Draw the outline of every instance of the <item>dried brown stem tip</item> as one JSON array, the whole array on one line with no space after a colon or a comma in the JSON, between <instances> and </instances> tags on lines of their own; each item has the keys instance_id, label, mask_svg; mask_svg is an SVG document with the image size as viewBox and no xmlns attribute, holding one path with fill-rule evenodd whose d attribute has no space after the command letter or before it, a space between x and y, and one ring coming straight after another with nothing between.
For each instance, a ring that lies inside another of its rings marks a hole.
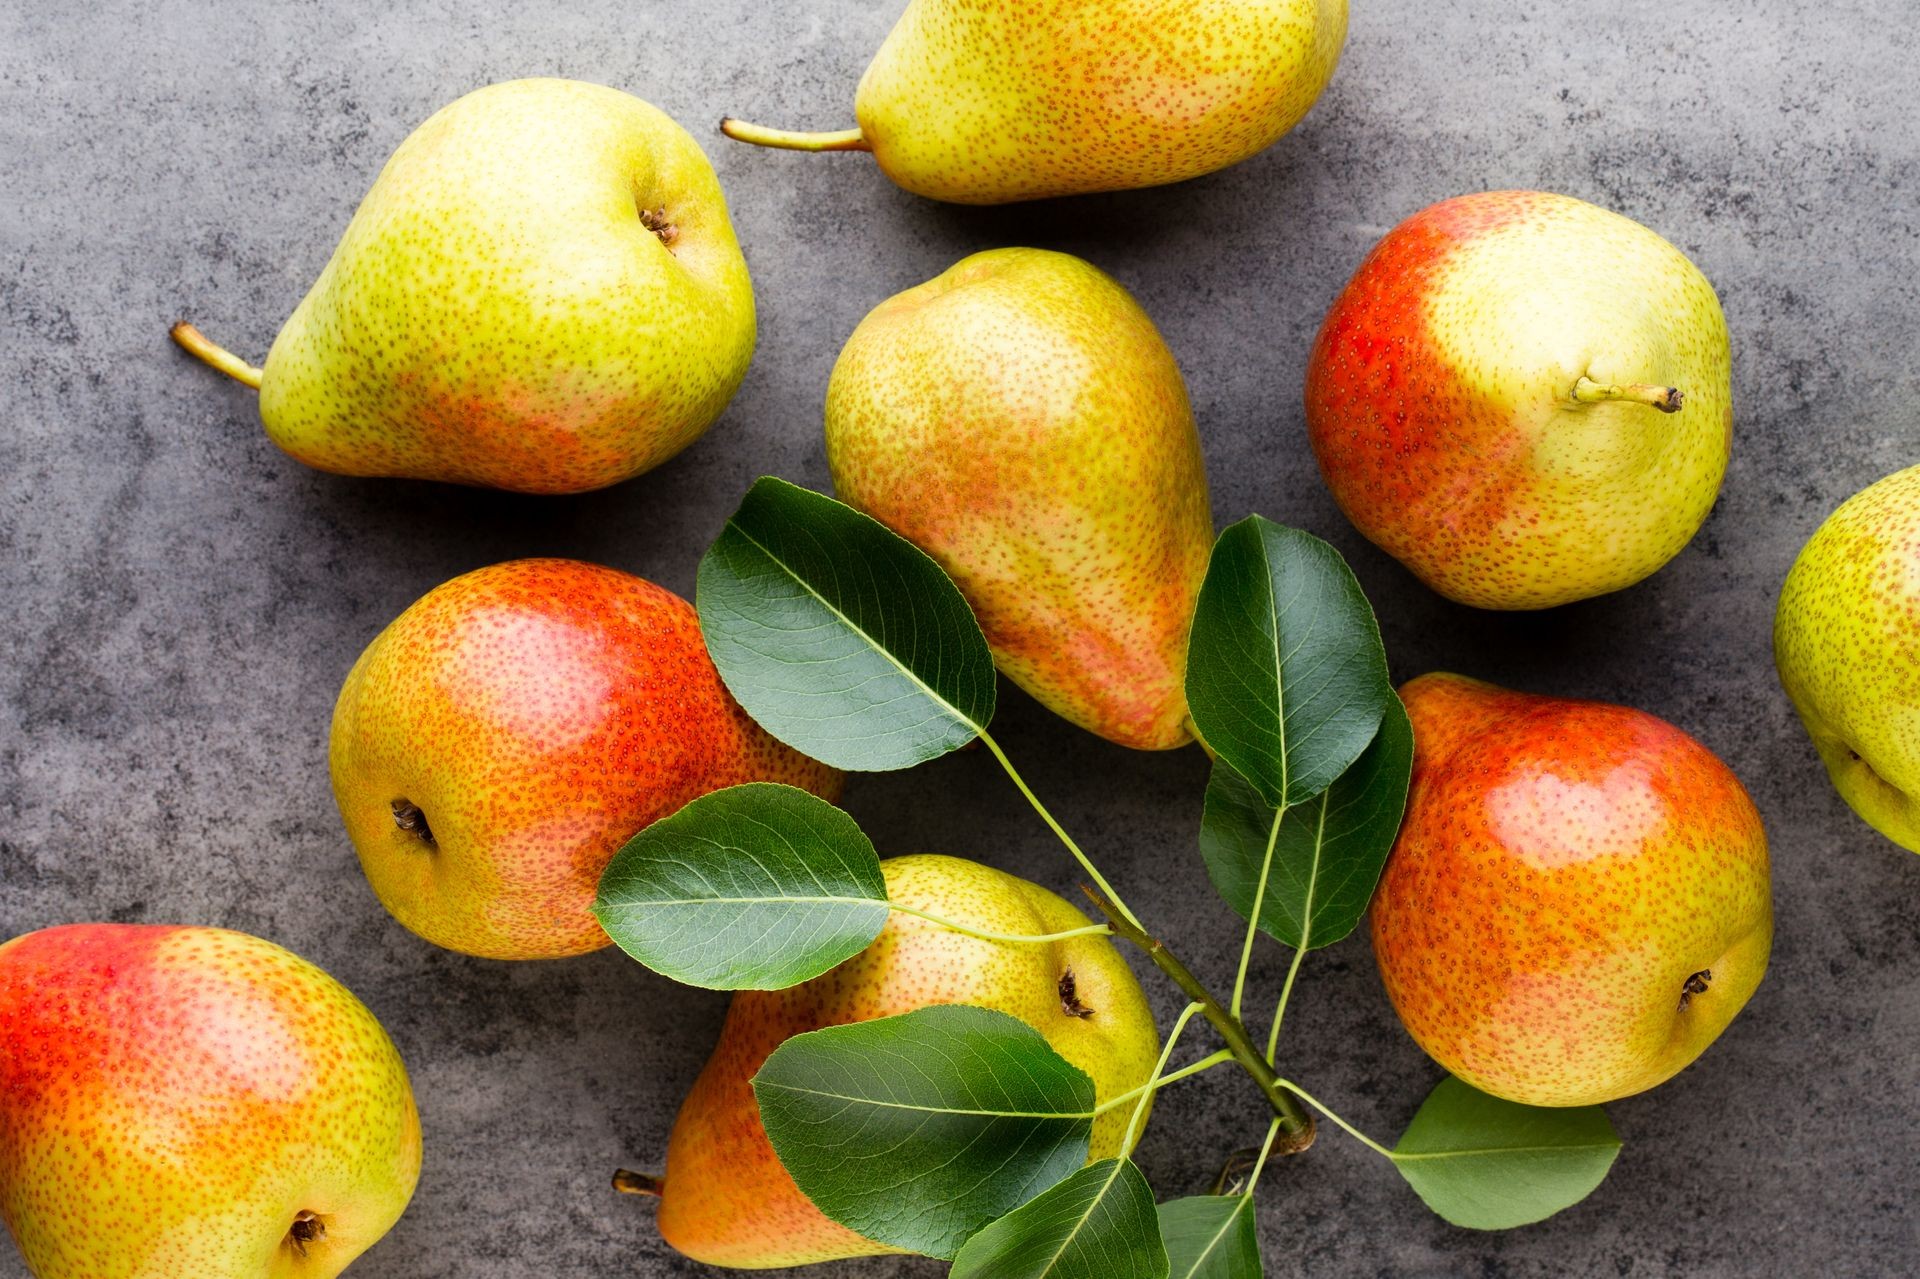
<instances>
[{"instance_id":1,"label":"dried brown stem tip","mask_svg":"<svg viewBox=\"0 0 1920 1279\"><path fill-rule=\"evenodd\" d=\"M619 1169L612 1176L612 1188L621 1193L659 1198L664 1194L665 1183L663 1178L626 1169Z\"/></svg>"}]
</instances>

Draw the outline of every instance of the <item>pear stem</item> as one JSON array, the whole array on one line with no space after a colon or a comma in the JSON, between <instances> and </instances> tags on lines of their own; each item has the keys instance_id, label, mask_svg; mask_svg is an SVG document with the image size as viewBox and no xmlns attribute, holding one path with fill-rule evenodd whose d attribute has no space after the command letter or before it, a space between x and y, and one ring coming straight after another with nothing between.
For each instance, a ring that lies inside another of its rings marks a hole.
<instances>
[{"instance_id":1,"label":"pear stem","mask_svg":"<svg viewBox=\"0 0 1920 1279\"><path fill-rule=\"evenodd\" d=\"M1257 1083L1273 1108L1284 1139L1278 1148L1281 1154L1297 1154L1312 1145L1316 1129L1312 1115L1306 1112L1253 1043L1245 1027L1160 941L1120 914L1117 908L1091 886L1082 889L1109 921L1116 935L1133 943L1195 1003L1224 1040L1233 1057Z\"/></svg>"},{"instance_id":2,"label":"pear stem","mask_svg":"<svg viewBox=\"0 0 1920 1279\"><path fill-rule=\"evenodd\" d=\"M612 1176L612 1186L616 1191L626 1194L655 1197L662 1197L665 1189L665 1182L663 1178L653 1175L620 1168Z\"/></svg>"},{"instance_id":3,"label":"pear stem","mask_svg":"<svg viewBox=\"0 0 1920 1279\"><path fill-rule=\"evenodd\" d=\"M823 132L792 131L765 127L725 116L720 123L722 133L735 140L767 147L808 152L853 151L871 151L872 147L859 127L839 131Z\"/></svg>"},{"instance_id":4,"label":"pear stem","mask_svg":"<svg viewBox=\"0 0 1920 1279\"><path fill-rule=\"evenodd\" d=\"M172 339L183 349L211 367L258 391L262 383L263 371L210 340L192 324L181 321L174 324L169 331Z\"/></svg>"},{"instance_id":5,"label":"pear stem","mask_svg":"<svg viewBox=\"0 0 1920 1279\"><path fill-rule=\"evenodd\" d=\"M1647 405L1669 414L1679 412L1684 404L1685 396L1678 388L1637 383L1629 384L1602 384L1583 376L1576 382L1572 395L1574 400L1581 403L1596 403L1612 401L1633 402Z\"/></svg>"}]
</instances>

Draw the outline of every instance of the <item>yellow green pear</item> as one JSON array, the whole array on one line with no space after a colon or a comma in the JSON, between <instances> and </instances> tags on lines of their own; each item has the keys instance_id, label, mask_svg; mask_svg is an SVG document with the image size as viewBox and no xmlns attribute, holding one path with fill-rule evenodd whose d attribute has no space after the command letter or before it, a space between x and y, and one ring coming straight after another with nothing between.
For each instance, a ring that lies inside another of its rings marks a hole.
<instances>
[{"instance_id":1,"label":"yellow green pear","mask_svg":"<svg viewBox=\"0 0 1920 1279\"><path fill-rule=\"evenodd\" d=\"M37 1279L332 1279L389 1230L409 1202L421 1167L421 1127L403 1063L383 1028L352 993L314 965L268 941L220 928L76 923L27 934L0 945L0 1213Z\"/></svg>"},{"instance_id":2,"label":"yellow green pear","mask_svg":"<svg viewBox=\"0 0 1920 1279\"><path fill-rule=\"evenodd\" d=\"M305 464L341 474L439 480L533 493L576 493L628 479L665 461L699 437L725 407L745 373L756 341L751 285L716 177L696 142L669 117L636 97L602 86L558 79L528 79L478 89L438 112L403 142L382 171L315 284L282 329L261 370L213 344L188 324L173 333L184 348L260 391L260 413L270 439Z\"/></svg>"},{"instance_id":3,"label":"yellow green pear","mask_svg":"<svg viewBox=\"0 0 1920 1279\"><path fill-rule=\"evenodd\" d=\"M1188 629L1212 544L1210 503L1198 436L1179 367L1149 317L1116 281L1077 257L1032 249L1000 249L967 257L940 276L881 303L857 326L832 371L824 409L827 455L838 496L920 546L954 578L982 623L999 668L1051 710L1117 743L1141 749L1167 749L1191 741L1184 687Z\"/></svg>"},{"instance_id":4,"label":"yellow green pear","mask_svg":"<svg viewBox=\"0 0 1920 1279\"><path fill-rule=\"evenodd\" d=\"M886 176L911 192L949 202L985 204L1162 185L1209 173L1252 157L1290 130L1316 101L1332 75L1347 33L1347 0L912 0L861 79L855 98L856 128L834 133L799 133L723 119L722 130L740 141L803 151L871 151Z\"/></svg>"},{"instance_id":5,"label":"yellow green pear","mask_svg":"<svg viewBox=\"0 0 1920 1279\"><path fill-rule=\"evenodd\" d=\"M1876 830L1906 849L1920 853L1920 651L1920 465L1889 475L1850 498L1828 517L1800 553L1783 586L1775 617L1774 650L1780 677L1841 796Z\"/></svg>"},{"instance_id":6,"label":"yellow green pear","mask_svg":"<svg viewBox=\"0 0 1920 1279\"><path fill-rule=\"evenodd\" d=\"M1726 322L1711 283L1676 247L1631 219L1570 197L1537 191L1500 191L1447 199L1407 218L1377 244L1331 307L1309 357L1305 394L1308 436L1331 494L1358 529L1443 596L1489 609L1541 609L1621 589L1655 572L1687 544L1711 510L1728 463L1732 432L1731 359Z\"/></svg>"},{"instance_id":7,"label":"yellow green pear","mask_svg":"<svg viewBox=\"0 0 1920 1279\"><path fill-rule=\"evenodd\" d=\"M750 1081L774 1049L793 1035L829 1026L902 1014L935 1004L962 1003L1000 1010L1031 1024L1061 1056L1091 1077L1098 1100L1116 1097L1147 1082L1160 1047L1150 1008L1131 971L1107 937L1091 935L1038 943L999 942L973 937L897 911L869 948L818 978L785 990L736 993L715 1051L682 1106L671 1134L661 1195L659 1227L667 1242L696 1261L733 1267L767 1269L896 1251L833 1222L803 1196L780 1162L763 1128ZM982 931L1025 936L1047 935L1087 927L1086 917L1055 894L1009 874L960 858L922 854L882 862L889 901ZM1131 1107L1120 1106L1093 1121L1089 1159L1119 1154Z\"/></svg>"}]
</instances>

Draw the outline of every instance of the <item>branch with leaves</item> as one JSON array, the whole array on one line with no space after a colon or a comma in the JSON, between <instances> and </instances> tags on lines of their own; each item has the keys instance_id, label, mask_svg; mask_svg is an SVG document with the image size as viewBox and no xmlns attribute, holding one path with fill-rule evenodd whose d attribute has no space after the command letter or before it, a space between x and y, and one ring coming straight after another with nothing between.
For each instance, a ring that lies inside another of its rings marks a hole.
<instances>
[{"instance_id":1,"label":"branch with leaves","mask_svg":"<svg viewBox=\"0 0 1920 1279\"><path fill-rule=\"evenodd\" d=\"M772 1052L752 1084L771 1146L801 1191L832 1220L889 1246L953 1260L955 1276L1258 1277L1254 1189L1269 1158L1307 1149L1317 1113L1390 1162L1429 1206L1456 1225L1498 1230L1542 1219L1586 1197L1606 1175L1620 1144L1600 1108L1542 1109L1498 1100L1449 1077L1433 1090L1395 1147L1374 1141L1280 1073L1281 1026L1305 953L1345 939L1361 920L1401 822L1413 756L1413 730L1392 688L1374 614L1340 555L1320 539L1250 516L1219 536L1192 624L1186 690L1195 729L1215 758L1198 843L1212 884L1247 924L1232 992L1223 1000L1193 975L1034 794L990 730L997 692L991 651L963 596L931 558L875 521L829 498L769 477L755 484L699 566L698 607L709 650L728 688L752 717L787 744L844 770L902 770L979 740L1079 865L1105 923L1050 935L987 937L1014 946L1103 931L1137 947L1190 999L1146 1084L1100 1103L1092 1082L1024 1021L987 1009L948 1005L796 1035ZM711 793L642 831L610 863L595 910L613 940L642 964L680 982L717 989L781 989L820 975L872 944L894 910L874 847L847 813L801 790L760 782ZM1128 1154L1154 1091L1229 1062L1243 1068L1267 1102L1258 1157L1239 1186L1160 1204ZM1295 951L1261 1047L1242 1016L1251 957L1262 933ZM1087 1163L1093 1120L1123 1105L1131 1114L1120 1156ZM1169 1070L1176 1044L1196 1019L1209 1023L1223 1047L1188 1066ZM912 915L980 936L964 924L912 908Z\"/></svg>"}]
</instances>

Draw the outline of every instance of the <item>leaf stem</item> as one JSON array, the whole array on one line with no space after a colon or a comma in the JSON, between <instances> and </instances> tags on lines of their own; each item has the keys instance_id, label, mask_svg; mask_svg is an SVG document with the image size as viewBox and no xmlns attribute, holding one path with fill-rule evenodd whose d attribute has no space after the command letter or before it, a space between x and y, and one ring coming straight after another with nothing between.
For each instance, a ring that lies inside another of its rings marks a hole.
<instances>
[{"instance_id":1,"label":"leaf stem","mask_svg":"<svg viewBox=\"0 0 1920 1279\"><path fill-rule=\"evenodd\" d=\"M1277 1083L1303 1100L1357 1140L1377 1153L1391 1160L1396 1158L1394 1152L1370 1138L1314 1097L1289 1080L1276 1077Z\"/></svg>"},{"instance_id":2,"label":"leaf stem","mask_svg":"<svg viewBox=\"0 0 1920 1279\"><path fill-rule=\"evenodd\" d=\"M1255 1047L1244 1025L1159 941L1122 916L1117 906L1090 888L1083 889L1113 926L1114 933L1144 950L1151 961L1194 1001L1202 1006L1202 1013L1226 1042L1229 1053L1258 1084L1274 1110L1286 1139L1280 1149L1283 1154L1299 1153L1311 1146L1315 1132L1313 1117L1302 1109L1290 1092L1291 1085L1280 1079Z\"/></svg>"},{"instance_id":3,"label":"leaf stem","mask_svg":"<svg viewBox=\"0 0 1920 1279\"><path fill-rule=\"evenodd\" d=\"M1231 999L1230 1012L1236 1018L1241 1015L1244 988L1268 883L1279 830L1288 807L1284 803L1276 808L1270 828L1269 836L1237 970ZM1266 1059L1271 1062L1273 1054L1270 1046Z\"/></svg>"},{"instance_id":4,"label":"leaf stem","mask_svg":"<svg viewBox=\"0 0 1920 1279\"><path fill-rule=\"evenodd\" d=\"M1112 935L1111 926L1104 924L1093 924L1059 932L1038 935L1012 934L977 928L931 913L890 901L888 905L892 911L922 919L948 930L967 936L987 941L1015 944L1044 944L1084 936Z\"/></svg>"},{"instance_id":5,"label":"leaf stem","mask_svg":"<svg viewBox=\"0 0 1920 1279\"><path fill-rule=\"evenodd\" d=\"M1124 1157L1131 1151L1137 1130L1151 1096L1161 1084L1163 1072L1180 1037L1193 1016L1203 1010L1198 1003L1190 1003L1179 1016L1164 1045L1159 1058L1146 1084L1133 1091L1140 1094L1129 1117L1128 1123L1118 1148L1120 1156ZM1167 1078L1165 1082L1194 1073L1194 1068L1190 1067ZM1202 1061L1217 1064L1223 1053L1217 1053Z\"/></svg>"},{"instance_id":6,"label":"leaf stem","mask_svg":"<svg viewBox=\"0 0 1920 1279\"><path fill-rule=\"evenodd\" d=\"M1307 951L1307 944L1311 923L1310 916L1302 923L1302 940L1291 961L1273 1016L1266 1047L1265 1058L1269 1064L1274 1064L1281 1026L1296 979Z\"/></svg>"},{"instance_id":7,"label":"leaf stem","mask_svg":"<svg viewBox=\"0 0 1920 1279\"><path fill-rule=\"evenodd\" d=\"M1088 857L1054 817L1027 784L993 736L983 727L978 730L978 738L983 743L1037 813L1066 847L1104 895L1106 900L1125 922L1144 933L1144 927Z\"/></svg>"},{"instance_id":8,"label":"leaf stem","mask_svg":"<svg viewBox=\"0 0 1920 1279\"><path fill-rule=\"evenodd\" d=\"M1270 1123L1258 1157L1253 1167L1247 1183L1242 1192L1242 1197L1251 1200L1256 1186L1269 1156L1276 1136L1280 1127L1280 1120L1276 1117Z\"/></svg>"}]
</instances>

